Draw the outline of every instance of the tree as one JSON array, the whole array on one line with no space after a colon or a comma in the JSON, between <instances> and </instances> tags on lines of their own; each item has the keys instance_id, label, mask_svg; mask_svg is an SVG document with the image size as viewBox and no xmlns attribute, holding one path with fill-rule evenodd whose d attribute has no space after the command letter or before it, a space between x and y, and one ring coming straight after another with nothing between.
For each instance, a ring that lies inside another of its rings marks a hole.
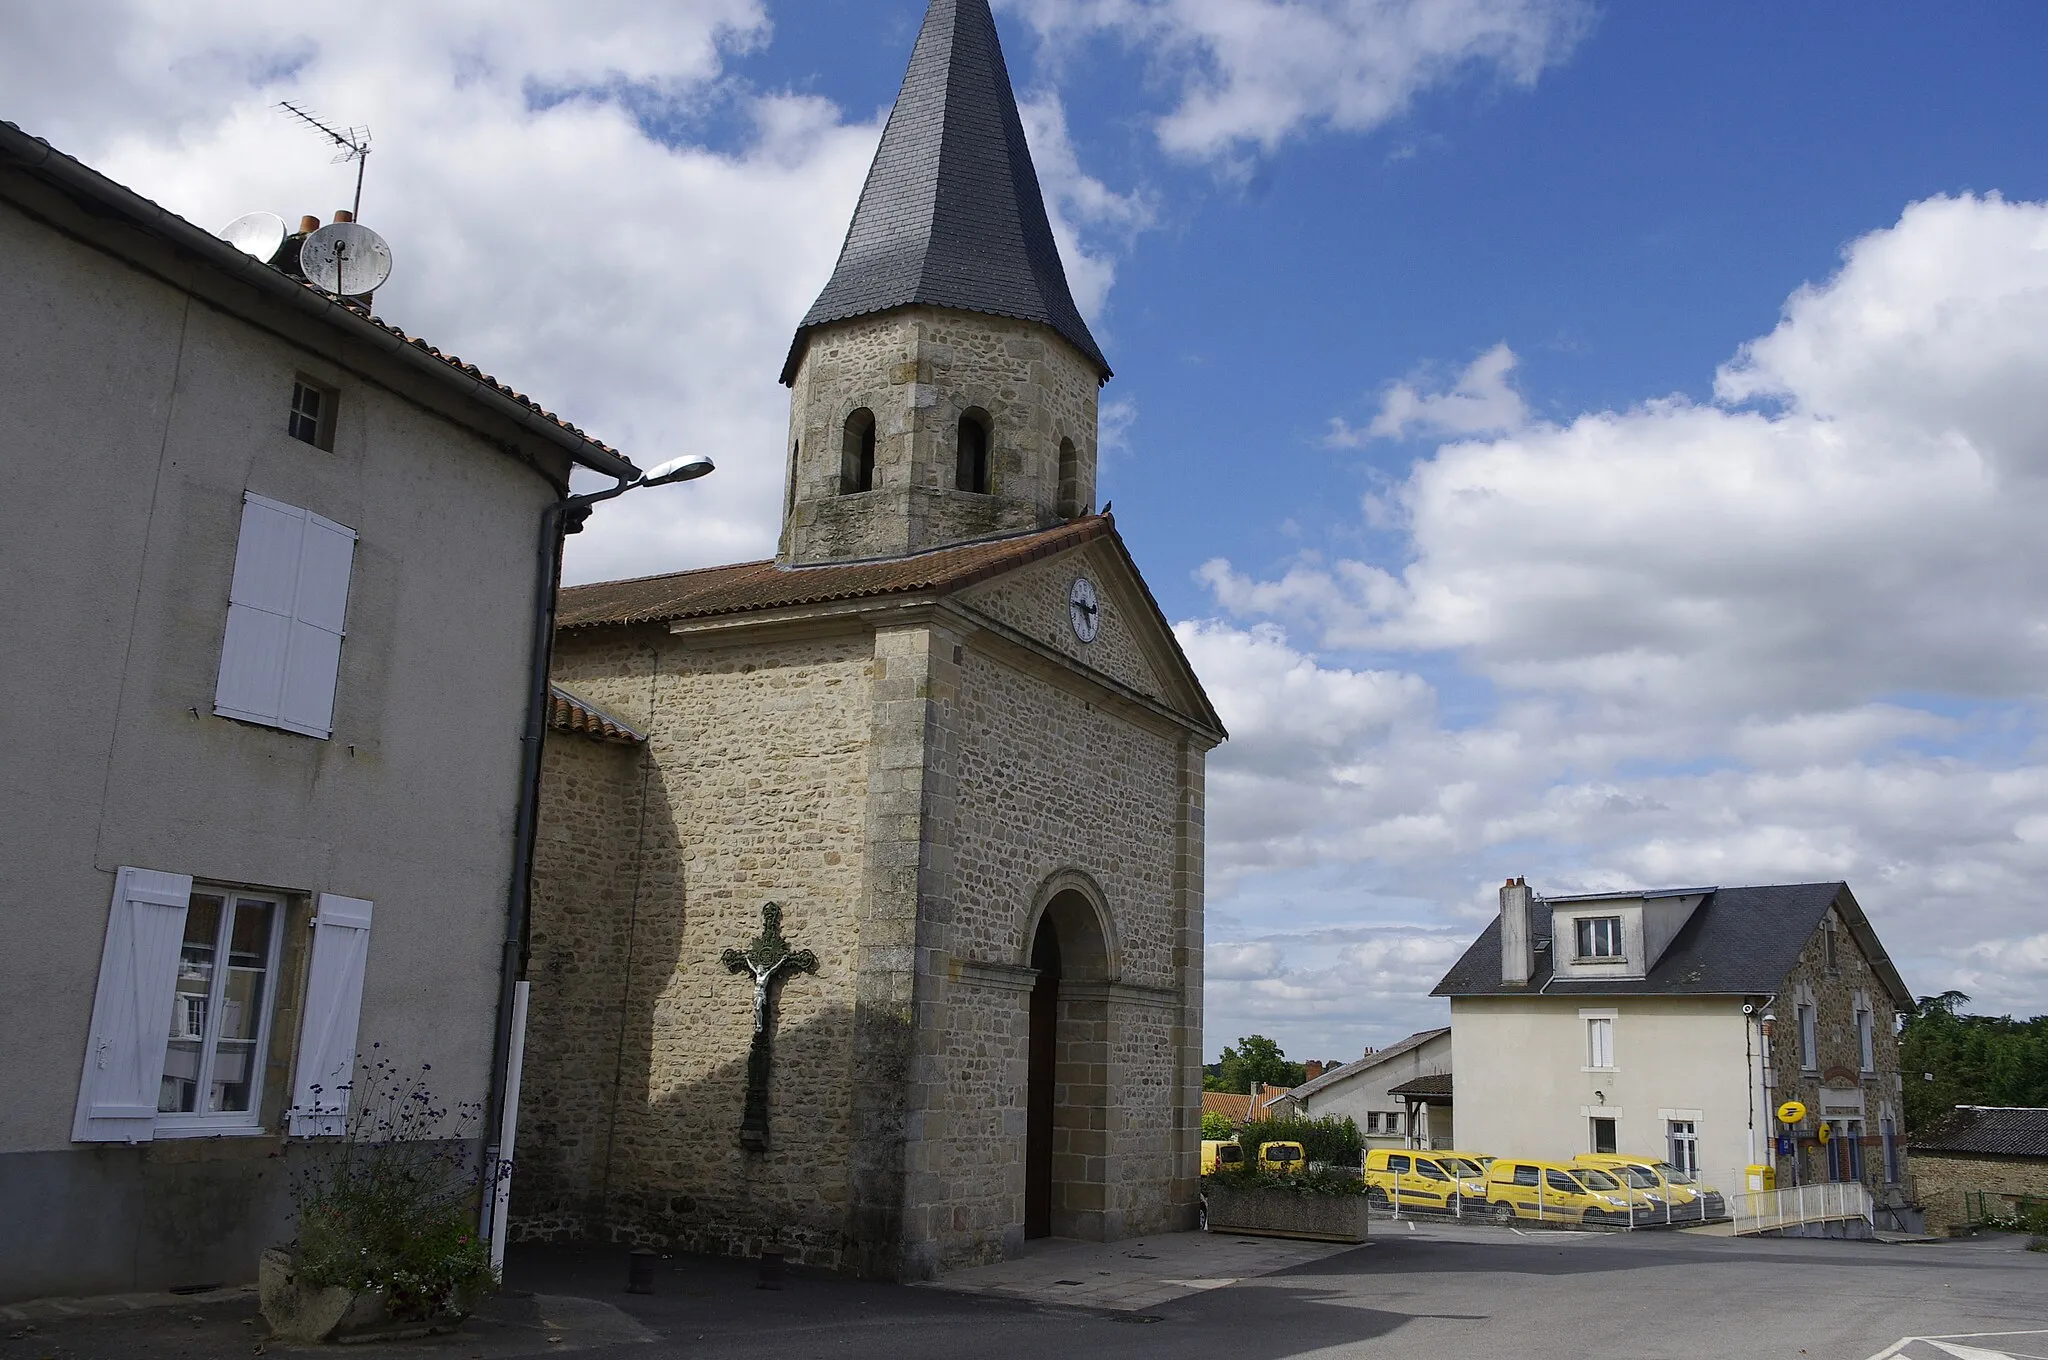
<instances>
[{"instance_id":1,"label":"tree","mask_svg":"<svg viewBox=\"0 0 2048 1360\"><path fill-rule=\"evenodd\" d=\"M1255 1034L1241 1038L1236 1046L1224 1048L1218 1065L1222 1090L1240 1094L1250 1093L1253 1083L1290 1088L1306 1080L1304 1064L1288 1062L1277 1041Z\"/></svg>"},{"instance_id":2,"label":"tree","mask_svg":"<svg viewBox=\"0 0 2048 1360\"><path fill-rule=\"evenodd\" d=\"M1901 1060L1908 1131L1921 1134L1959 1105L2048 1106L2048 1015L2028 1020L1958 1014L1959 1008L1971 1000L1966 994L1953 991L1921 999L1901 1031Z\"/></svg>"},{"instance_id":3,"label":"tree","mask_svg":"<svg viewBox=\"0 0 2048 1360\"><path fill-rule=\"evenodd\" d=\"M1238 1126L1224 1114L1216 1111L1205 1111L1202 1116L1201 1136L1204 1141L1228 1141L1236 1136Z\"/></svg>"}]
</instances>

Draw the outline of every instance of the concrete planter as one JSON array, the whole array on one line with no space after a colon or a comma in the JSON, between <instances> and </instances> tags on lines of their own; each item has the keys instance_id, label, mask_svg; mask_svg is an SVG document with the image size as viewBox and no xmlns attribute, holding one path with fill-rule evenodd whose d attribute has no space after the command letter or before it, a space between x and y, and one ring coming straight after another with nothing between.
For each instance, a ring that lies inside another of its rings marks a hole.
<instances>
[{"instance_id":1,"label":"concrete planter","mask_svg":"<svg viewBox=\"0 0 2048 1360\"><path fill-rule=\"evenodd\" d=\"M1368 1231L1368 1205L1363 1195L1315 1195L1268 1189L1241 1190L1224 1187L1212 1178L1204 1188L1209 1229L1213 1231L1346 1243L1365 1242Z\"/></svg>"},{"instance_id":2,"label":"concrete planter","mask_svg":"<svg viewBox=\"0 0 2048 1360\"><path fill-rule=\"evenodd\" d=\"M454 1330L473 1312L480 1300L472 1291L459 1291L447 1310L428 1319L394 1319L387 1310L385 1294L376 1290L359 1292L340 1286L313 1287L297 1279L295 1260L286 1248L266 1249L259 1266L260 1311L278 1339L303 1344L389 1340L426 1336Z\"/></svg>"}]
</instances>

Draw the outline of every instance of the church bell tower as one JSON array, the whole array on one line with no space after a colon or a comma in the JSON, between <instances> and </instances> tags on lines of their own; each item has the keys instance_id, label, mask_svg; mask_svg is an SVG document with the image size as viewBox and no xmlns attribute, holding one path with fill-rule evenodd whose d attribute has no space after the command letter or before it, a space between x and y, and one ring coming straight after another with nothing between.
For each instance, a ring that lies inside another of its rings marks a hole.
<instances>
[{"instance_id":1,"label":"church bell tower","mask_svg":"<svg viewBox=\"0 0 2048 1360\"><path fill-rule=\"evenodd\" d=\"M784 527L777 560L786 567L901 556L980 538L1047 528L1094 510L1098 393L1111 371L1073 300L1043 201L987 0L932 0L832 277L797 330L781 380L792 389Z\"/></svg>"}]
</instances>

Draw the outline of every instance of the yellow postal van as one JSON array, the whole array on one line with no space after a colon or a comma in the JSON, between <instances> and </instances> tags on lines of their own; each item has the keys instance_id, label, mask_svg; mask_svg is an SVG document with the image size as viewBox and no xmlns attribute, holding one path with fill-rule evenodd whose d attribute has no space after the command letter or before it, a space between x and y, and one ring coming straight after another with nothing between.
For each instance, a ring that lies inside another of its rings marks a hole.
<instances>
[{"instance_id":1,"label":"yellow postal van","mask_svg":"<svg viewBox=\"0 0 2048 1360\"><path fill-rule=\"evenodd\" d=\"M1201 1144L1201 1175L1206 1176L1213 1174L1220 1169L1234 1169L1242 1166L1244 1159L1243 1150L1235 1140L1203 1140Z\"/></svg>"},{"instance_id":2,"label":"yellow postal van","mask_svg":"<svg viewBox=\"0 0 2048 1360\"><path fill-rule=\"evenodd\" d=\"M1466 1205L1477 1207L1487 1201L1484 1165L1471 1155L1457 1152L1375 1148L1366 1152L1365 1167L1368 1200L1376 1207L1415 1208L1456 1212Z\"/></svg>"},{"instance_id":3,"label":"yellow postal van","mask_svg":"<svg viewBox=\"0 0 2048 1360\"><path fill-rule=\"evenodd\" d=\"M1663 1219L1663 1200L1628 1186L1607 1171L1593 1167L1507 1157L1495 1161L1488 1169L1486 1196L1495 1220L1508 1225L1520 1219L1554 1222L1628 1224L1640 1220Z\"/></svg>"},{"instance_id":4,"label":"yellow postal van","mask_svg":"<svg viewBox=\"0 0 2048 1360\"><path fill-rule=\"evenodd\" d=\"M1258 1155L1259 1170L1290 1175L1304 1170L1307 1164L1303 1144L1293 1141L1275 1141L1260 1144Z\"/></svg>"},{"instance_id":5,"label":"yellow postal van","mask_svg":"<svg viewBox=\"0 0 2048 1360\"><path fill-rule=\"evenodd\" d=\"M1600 1168L1640 1190L1660 1199L1668 1209L1667 1217L1674 1222L1717 1220L1726 1217L1725 1199L1719 1191L1701 1184L1696 1178L1666 1161L1618 1154L1580 1154L1573 1159L1579 1165Z\"/></svg>"}]
</instances>

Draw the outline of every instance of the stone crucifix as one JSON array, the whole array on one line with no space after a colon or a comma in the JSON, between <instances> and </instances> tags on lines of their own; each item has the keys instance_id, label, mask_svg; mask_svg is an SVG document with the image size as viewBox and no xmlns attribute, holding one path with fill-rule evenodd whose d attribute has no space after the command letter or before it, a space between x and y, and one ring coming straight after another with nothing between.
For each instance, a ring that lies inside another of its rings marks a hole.
<instances>
[{"instance_id":1,"label":"stone crucifix","mask_svg":"<svg viewBox=\"0 0 2048 1360\"><path fill-rule=\"evenodd\" d=\"M793 952L781 931L782 907L770 901L762 909L763 930L745 951L728 947L721 956L725 967L733 974L750 974L754 981L752 1037L747 1067L747 1085L740 1141L750 1149L761 1150L767 1146L768 1133L767 1103L771 1060L773 989L786 975L796 973L816 974L819 965L815 954L807 949Z\"/></svg>"}]
</instances>

